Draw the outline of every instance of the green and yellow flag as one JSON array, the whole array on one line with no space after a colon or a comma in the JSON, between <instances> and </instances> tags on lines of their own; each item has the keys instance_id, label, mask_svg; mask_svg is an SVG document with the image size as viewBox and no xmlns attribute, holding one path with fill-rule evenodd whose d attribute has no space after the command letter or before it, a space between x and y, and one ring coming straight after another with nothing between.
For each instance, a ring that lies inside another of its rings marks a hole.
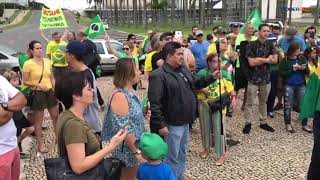
<instances>
[{"instance_id":1,"label":"green and yellow flag","mask_svg":"<svg viewBox=\"0 0 320 180\"><path fill-rule=\"evenodd\" d=\"M258 30L259 25L262 23L261 16L258 8L255 8L252 12L250 16L248 18L246 22L247 23L253 24L254 28L254 30ZM241 34L244 34L245 32L245 26L242 26L241 30L240 31Z\"/></svg>"},{"instance_id":2,"label":"green and yellow flag","mask_svg":"<svg viewBox=\"0 0 320 180\"><path fill-rule=\"evenodd\" d=\"M103 24L99 15L98 15L94 17L91 22L88 28L85 33L87 34L90 39L95 39L97 36L102 34L105 33L105 28L104 30Z\"/></svg>"},{"instance_id":3,"label":"green and yellow flag","mask_svg":"<svg viewBox=\"0 0 320 180\"><path fill-rule=\"evenodd\" d=\"M300 107L300 113L299 118L301 122L304 118L310 118L314 117L314 113L317 111L320 111L320 67L317 67L317 69L315 71L311 76L307 84L304 96L304 98Z\"/></svg>"},{"instance_id":4,"label":"green and yellow flag","mask_svg":"<svg viewBox=\"0 0 320 180\"><path fill-rule=\"evenodd\" d=\"M40 29L58 28L64 28L68 27L67 23L62 10L61 8L57 9L49 9L43 8L40 20Z\"/></svg>"}]
</instances>

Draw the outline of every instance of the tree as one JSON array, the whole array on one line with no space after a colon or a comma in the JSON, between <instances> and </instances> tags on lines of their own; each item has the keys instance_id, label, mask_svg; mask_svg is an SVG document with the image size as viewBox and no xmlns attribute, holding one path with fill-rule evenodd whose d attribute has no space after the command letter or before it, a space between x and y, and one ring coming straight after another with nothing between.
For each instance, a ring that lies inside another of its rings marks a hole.
<instances>
[{"instance_id":1,"label":"tree","mask_svg":"<svg viewBox=\"0 0 320 180\"><path fill-rule=\"evenodd\" d=\"M171 18L171 26L175 25L174 24L175 18L175 0L171 0L171 16L170 14Z\"/></svg>"},{"instance_id":2,"label":"tree","mask_svg":"<svg viewBox=\"0 0 320 180\"><path fill-rule=\"evenodd\" d=\"M270 6L270 0L268 0L267 3L267 22L269 20L269 16Z\"/></svg>"},{"instance_id":3,"label":"tree","mask_svg":"<svg viewBox=\"0 0 320 180\"><path fill-rule=\"evenodd\" d=\"M183 23L185 26L186 22L188 22L188 15L189 17L188 12L188 5L187 0L183 0L183 6L184 16Z\"/></svg>"},{"instance_id":4,"label":"tree","mask_svg":"<svg viewBox=\"0 0 320 180\"><path fill-rule=\"evenodd\" d=\"M226 22L227 18L227 9L228 11L227 6L227 0L222 0L222 4L223 2L222 7L222 18L223 22Z\"/></svg>"},{"instance_id":5,"label":"tree","mask_svg":"<svg viewBox=\"0 0 320 180\"><path fill-rule=\"evenodd\" d=\"M126 19L127 21L127 25L130 26L130 9L129 0L126 1L127 9L127 14Z\"/></svg>"},{"instance_id":6,"label":"tree","mask_svg":"<svg viewBox=\"0 0 320 180\"><path fill-rule=\"evenodd\" d=\"M204 5L203 0L199 0L199 23L202 28L204 28Z\"/></svg>"},{"instance_id":7,"label":"tree","mask_svg":"<svg viewBox=\"0 0 320 180\"><path fill-rule=\"evenodd\" d=\"M147 11L147 7L146 0L143 0L143 23L145 31L147 31L148 25Z\"/></svg>"},{"instance_id":8,"label":"tree","mask_svg":"<svg viewBox=\"0 0 320 180\"><path fill-rule=\"evenodd\" d=\"M315 15L314 24L317 25L319 24L319 12L320 0L317 0L317 3L315 11Z\"/></svg>"},{"instance_id":9,"label":"tree","mask_svg":"<svg viewBox=\"0 0 320 180\"><path fill-rule=\"evenodd\" d=\"M290 3L290 7L289 16L288 25L291 25L292 15L292 11L291 11L293 3L293 1L291 0Z\"/></svg>"},{"instance_id":10,"label":"tree","mask_svg":"<svg viewBox=\"0 0 320 180\"><path fill-rule=\"evenodd\" d=\"M125 24L124 17L123 8L123 4L124 0L120 0L119 5L119 18L121 25L124 25Z\"/></svg>"}]
</instances>

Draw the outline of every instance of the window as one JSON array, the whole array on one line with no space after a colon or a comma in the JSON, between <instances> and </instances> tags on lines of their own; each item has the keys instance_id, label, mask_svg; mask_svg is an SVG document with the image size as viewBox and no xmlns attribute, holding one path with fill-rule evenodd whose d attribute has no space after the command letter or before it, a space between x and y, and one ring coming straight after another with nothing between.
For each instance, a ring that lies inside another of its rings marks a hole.
<instances>
[{"instance_id":1,"label":"window","mask_svg":"<svg viewBox=\"0 0 320 180\"><path fill-rule=\"evenodd\" d=\"M0 59L7 59L9 58L1 53L0 54Z\"/></svg>"},{"instance_id":2,"label":"window","mask_svg":"<svg viewBox=\"0 0 320 180\"><path fill-rule=\"evenodd\" d=\"M98 54L105 54L104 47L103 49L103 44L99 42L94 43L96 44Z\"/></svg>"},{"instance_id":3,"label":"window","mask_svg":"<svg viewBox=\"0 0 320 180\"><path fill-rule=\"evenodd\" d=\"M110 42L111 46L117 51L119 52L123 52L122 48L122 44L120 44L116 42Z\"/></svg>"}]
</instances>

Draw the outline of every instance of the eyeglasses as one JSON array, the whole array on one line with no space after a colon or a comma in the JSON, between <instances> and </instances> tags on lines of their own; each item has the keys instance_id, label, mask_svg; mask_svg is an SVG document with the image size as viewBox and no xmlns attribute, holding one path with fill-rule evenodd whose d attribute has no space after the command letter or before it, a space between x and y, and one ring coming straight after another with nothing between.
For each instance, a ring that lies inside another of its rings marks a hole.
<instances>
[{"instance_id":1,"label":"eyeglasses","mask_svg":"<svg viewBox=\"0 0 320 180\"><path fill-rule=\"evenodd\" d=\"M131 40L136 40L136 38L134 37L132 38L129 39Z\"/></svg>"},{"instance_id":2,"label":"eyeglasses","mask_svg":"<svg viewBox=\"0 0 320 180\"><path fill-rule=\"evenodd\" d=\"M129 48L122 48L123 51L129 51L131 49Z\"/></svg>"}]
</instances>

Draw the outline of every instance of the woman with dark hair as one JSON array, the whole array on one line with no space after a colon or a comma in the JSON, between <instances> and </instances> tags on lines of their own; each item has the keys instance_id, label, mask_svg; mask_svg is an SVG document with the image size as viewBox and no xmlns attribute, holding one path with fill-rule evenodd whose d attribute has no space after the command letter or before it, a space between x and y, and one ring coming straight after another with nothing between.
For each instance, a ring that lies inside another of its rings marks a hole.
<instances>
[{"instance_id":1,"label":"woman with dark hair","mask_svg":"<svg viewBox=\"0 0 320 180\"><path fill-rule=\"evenodd\" d=\"M320 64L318 60L318 56L317 53L319 50L320 49L316 46L311 46L313 47L308 47L304 52L304 56L307 60L308 64L308 69L309 67L310 73L308 74L308 78L310 77L312 73L314 73L316 69Z\"/></svg>"},{"instance_id":2,"label":"woman with dark hair","mask_svg":"<svg viewBox=\"0 0 320 180\"><path fill-rule=\"evenodd\" d=\"M61 50L66 52L66 60L75 70L76 71L85 73L94 91L93 103L89 104L86 108L84 112L84 117L85 119L91 126L96 132L96 133L100 135L101 129L102 129L100 120L99 120L98 116L99 102L98 104L97 89L96 82L94 74L91 69L87 66L85 65L83 57L84 56L86 52L86 48L84 44L79 41L72 41L66 46L61 47Z\"/></svg>"},{"instance_id":3,"label":"woman with dark hair","mask_svg":"<svg viewBox=\"0 0 320 180\"><path fill-rule=\"evenodd\" d=\"M30 54L32 59L26 61L23 67L23 81L24 85L29 87L33 90L29 93L34 95L32 97L32 102L29 101L28 104L33 112L33 118L37 143L37 151L41 153L45 153L49 151L46 148L44 142L42 138L42 125L44 113L44 109L48 109L50 115L55 129L58 116L58 109L57 102L56 98L54 94L55 80L52 71L51 61L42 57L42 47L40 42L36 41L30 41L29 46Z\"/></svg>"},{"instance_id":4,"label":"woman with dark hair","mask_svg":"<svg viewBox=\"0 0 320 180\"><path fill-rule=\"evenodd\" d=\"M109 141L119 130L126 127L128 131L128 135L125 140L125 144L121 148L119 147L113 152L112 156L121 159L126 166L122 168L121 179L124 180L136 180L137 167L138 163L141 163L145 161L141 154L141 152L138 148L139 141L141 136L144 131L144 117L143 108L136 94L131 86L139 82L141 73L139 69L137 64L133 62L132 58L124 58L117 61L116 66L113 83L115 86L106 109L105 121L102 133L103 135L103 140Z\"/></svg>"},{"instance_id":5,"label":"woman with dark hair","mask_svg":"<svg viewBox=\"0 0 320 180\"><path fill-rule=\"evenodd\" d=\"M298 112L299 110L300 104L304 95L305 89L305 83L306 85L305 76L309 73L309 69L307 65L307 61L305 57L300 55L300 48L298 43L292 43L289 47L286 56L283 61L280 62L279 67L279 71L280 75L283 79L284 87L284 119L287 132L294 133L295 131L291 124L291 111L295 106ZM311 133L312 129L307 125L307 119L302 119L302 129L307 132ZM294 97L298 98L295 101ZM294 102L298 102L295 105Z\"/></svg>"},{"instance_id":6,"label":"woman with dark hair","mask_svg":"<svg viewBox=\"0 0 320 180\"><path fill-rule=\"evenodd\" d=\"M85 109L93 103L94 90L86 73L84 72L72 72L67 74L58 85L56 89L56 93L59 100L62 101L65 106L66 110L61 113L58 119L56 134L62 139L58 138L58 144L62 144L64 146L59 146L59 152L60 156L67 157L72 169L76 174L80 174L95 167L99 162L103 160L105 156L111 153L127 136L127 129L120 129L111 139L109 144L103 148L101 148L99 138L95 135L95 131L91 127L86 121L85 116Z\"/></svg>"}]
</instances>

